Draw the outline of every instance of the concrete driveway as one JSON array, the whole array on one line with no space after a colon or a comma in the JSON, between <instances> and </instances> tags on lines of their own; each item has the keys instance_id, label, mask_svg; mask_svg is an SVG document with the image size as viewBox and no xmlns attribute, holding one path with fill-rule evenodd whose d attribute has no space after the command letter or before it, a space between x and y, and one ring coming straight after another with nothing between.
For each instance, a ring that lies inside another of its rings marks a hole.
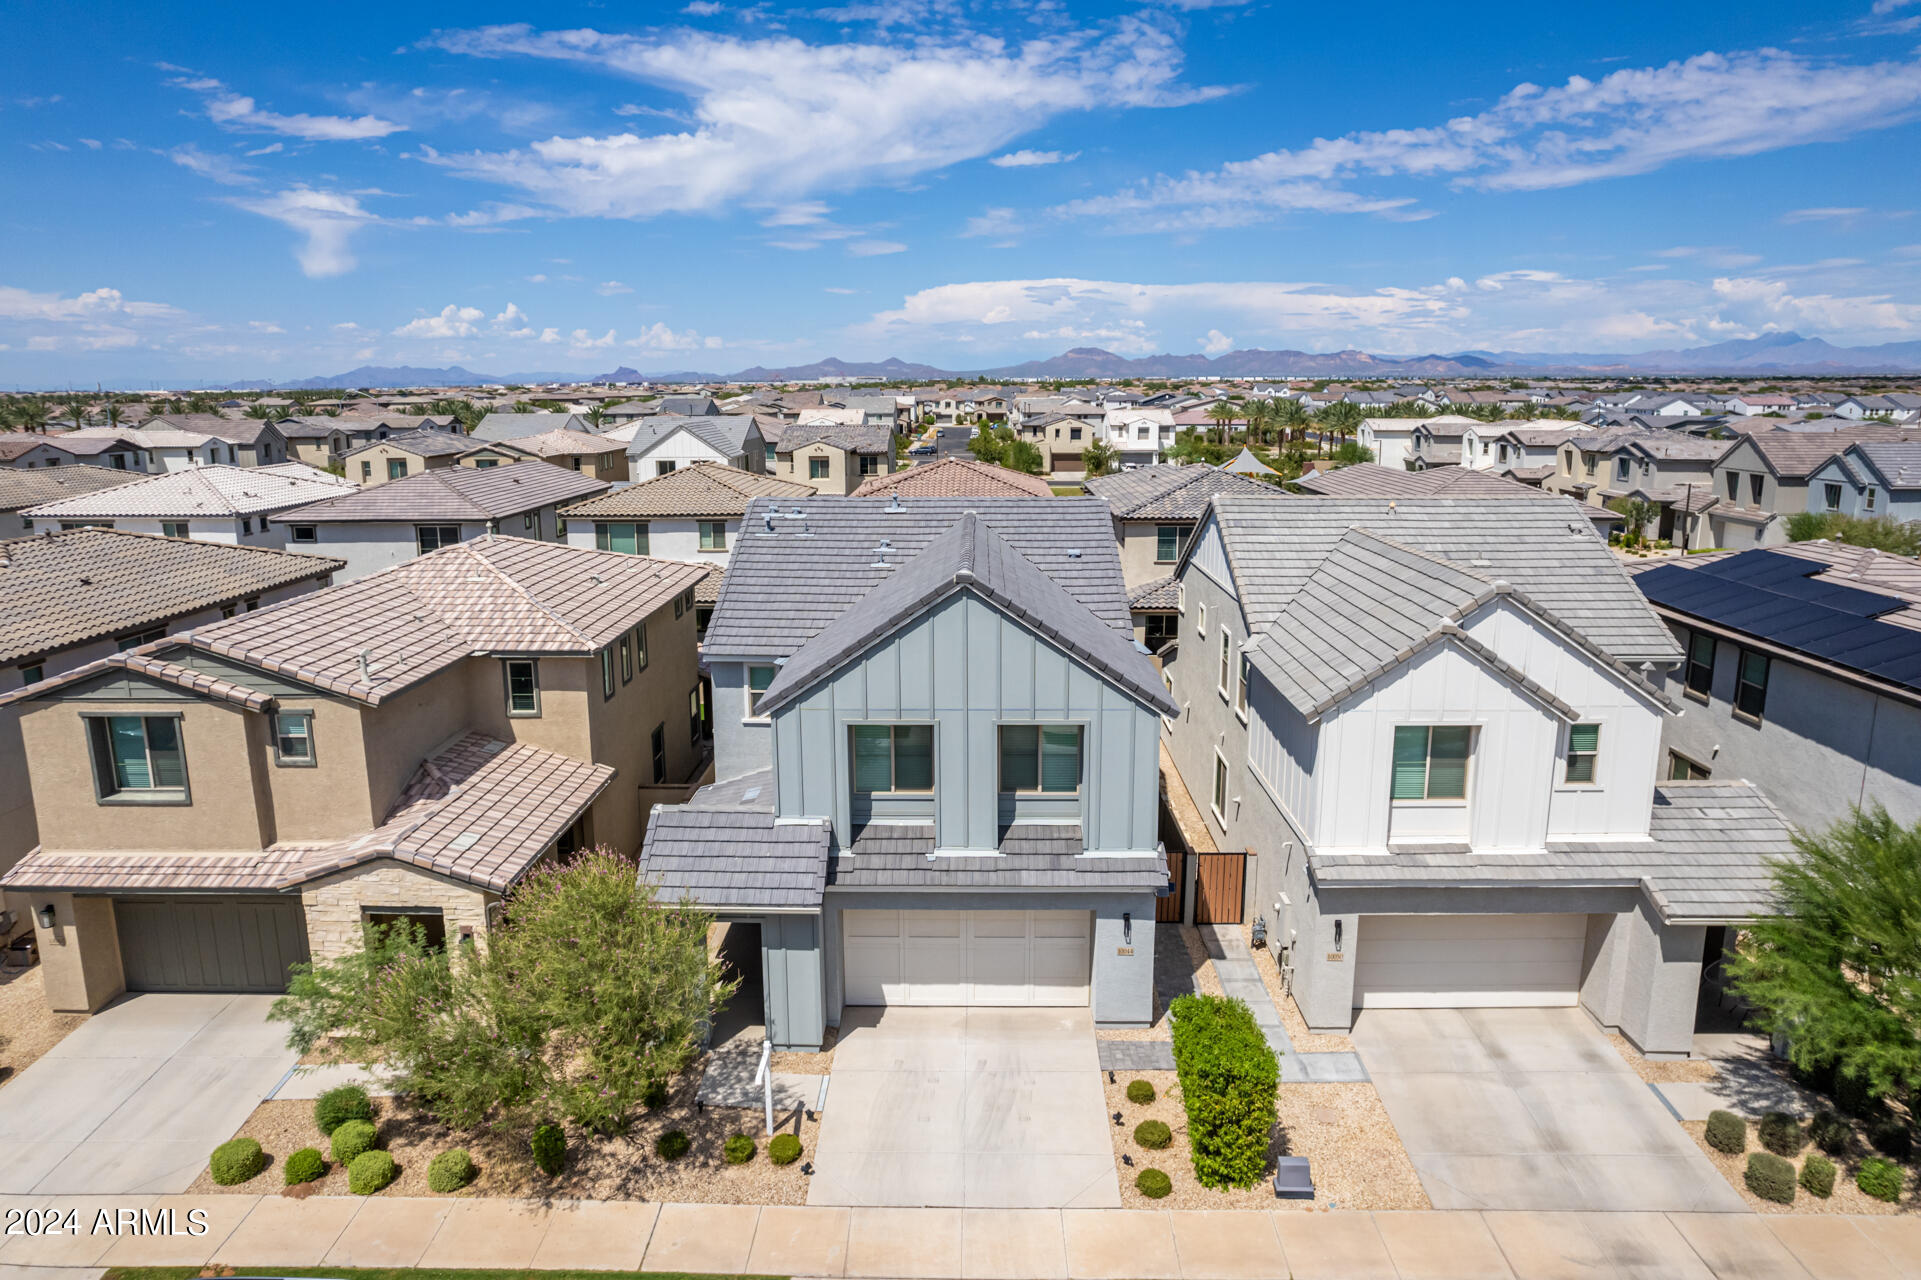
<instances>
[{"instance_id":1,"label":"concrete driveway","mask_svg":"<svg viewBox=\"0 0 1921 1280\"><path fill-rule=\"evenodd\" d=\"M1706 1159L1645 1082L1635 1075L1583 1011L1573 1008L1548 1009L1366 1010L1356 1016L1354 1042L1435 1209L1746 1212L1745 1203Z\"/></svg>"},{"instance_id":2,"label":"concrete driveway","mask_svg":"<svg viewBox=\"0 0 1921 1280\"><path fill-rule=\"evenodd\" d=\"M809 1191L810 1205L1073 1208L1120 1207L1120 1198L1090 1011L1086 1009L849 1008L840 1029Z\"/></svg>"},{"instance_id":3,"label":"concrete driveway","mask_svg":"<svg viewBox=\"0 0 1921 1280\"><path fill-rule=\"evenodd\" d=\"M69 1194L175 1193L185 1191L205 1166L212 1148L229 1137L298 1059L284 1044L287 1027L264 1020L273 996L143 994L125 998L83 1024L0 1091L0 1193Z\"/></svg>"}]
</instances>

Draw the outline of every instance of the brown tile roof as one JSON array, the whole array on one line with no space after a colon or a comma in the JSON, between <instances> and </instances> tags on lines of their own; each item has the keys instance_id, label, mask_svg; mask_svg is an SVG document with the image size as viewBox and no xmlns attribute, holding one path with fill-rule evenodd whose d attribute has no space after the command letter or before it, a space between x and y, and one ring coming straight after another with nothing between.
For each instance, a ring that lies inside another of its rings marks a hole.
<instances>
[{"instance_id":1,"label":"brown tile roof","mask_svg":"<svg viewBox=\"0 0 1921 1280\"><path fill-rule=\"evenodd\" d=\"M144 478L144 473L87 465L45 468L0 468L0 512L10 512L44 503L123 485ZM10 442L0 438L0 446Z\"/></svg>"},{"instance_id":2,"label":"brown tile roof","mask_svg":"<svg viewBox=\"0 0 1921 1280\"><path fill-rule=\"evenodd\" d=\"M1921 428L1902 429L1888 424L1868 424L1860 427L1824 432L1776 430L1758 431L1746 437L1775 472L1785 478L1802 478L1810 475L1833 457L1857 442L1921 441Z\"/></svg>"},{"instance_id":3,"label":"brown tile roof","mask_svg":"<svg viewBox=\"0 0 1921 1280\"><path fill-rule=\"evenodd\" d=\"M514 448L542 457L567 457L625 451L625 445L589 431L558 429L533 435L513 437L508 443Z\"/></svg>"},{"instance_id":4,"label":"brown tile roof","mask_svg":"<svg viewBox=\"0 0 1921 1280\"><path fill-rule=\"evenodd\" d=\"M1372 463L1359 463L1302 476L1298 484L1305 492L1327 496L1412 497L1540 498L1541 491L1497 473L1453 466L1432 467L1419 472Z\"/></svg>"},{"instance_id":5,"label":"brown tile roof","mask_svg":"<svg viewBox=\"0 0 1921 1280\"><path fill-rule=\"evenodd\" d=\"M344 568L343 560L277 550L182 539L92 527L0 542L0 663L10 663L154 625L305 580L322 579Z\"/></svg>"},{"instance_id":6,"label":"brown tile roof","mask_svg":"<svg viewBox=\"0 0 1921 1280\"><path fill-rule=\"evenodd\" d=\"M386 440L373 440L341 453L342 460L382 446L393 446L420 457L458 456L489 449L510 453L519 451L500 442L474 440L464 434L435 428L420 428L391 435Z\"/></svg>"},{"instance_id":7,"label":"brown tile roof","mask_svg":"<svg viewBox=\"0 0 1921 1280\"><path fill-rule=\"evenodd\" d=\"M782 434L777 446L777 453L784 454L819 442L845 452L870 455L890 453L894 446L894 433L890 427L824 423L790 426Z\"/></svg>"},{"instance_id":8,"label":"brown tile roof","mask_svg":"<svg viewBox=\"0 0 1921 1280\"><path fill-rule=\"evenodd\" d=\"M864 497L898 493L904 497L1018 497L1022 496L1051 497L1053 492L1046 481L1038 477L970 459L952 457L928 463L922 463L891 474L877 475L864 480L851 496Z\"/></svg>"},{"instance_id":9,"label":"brown tile roof","mask_svg":"<svg viewBox=\"0 0 1921 1280\"><path fill-rule=\"evenodd\" d=\"M706 575L695 585L695 604L711 606L717 604L725 573L724 568L717 564L705 564L698 567L705 569Z\"/></svg>"},{"instance_id":10,"label":"brown tile roof","mask_svg":"<svg viewBox=\"0 0 1921 1280\"><path fill-rule=\"evenodd\" d=\"M419 473L299 508L296 515L300 523L344 522L413 523L428 521L480 521L504 518L555 503L563 503L606 490L609 483L535 458L493 468L446 467ZM283 521L295 518L296 512L282 513Z\"/></svg>"},{"instance_id":11,"label":"brown tile roof","mask_svg":"<svg viewBox=\"0 0 1921 1280\"><path fill-rule=\"evenodd\" d=\"M700 463L612 490L564 508L560 514L565 518L738 517L744 513L747 503L755 497L811 497L815 492L811 486L716 463Z\"/></svg>"},{"instance_id":12,"label":"brown tile roof","mask_svg":"<svg viewBox=\"0 0 1921 1280\"><path fill-rule=\"evenodd\" d=\"M274 513L357 490L350 482L299 462L262 467L246 467L222 464L144 476L130 484L64 498L28 510L35 519L145 518L230 518L242 515Z\"/></svg>"}]
</instances>

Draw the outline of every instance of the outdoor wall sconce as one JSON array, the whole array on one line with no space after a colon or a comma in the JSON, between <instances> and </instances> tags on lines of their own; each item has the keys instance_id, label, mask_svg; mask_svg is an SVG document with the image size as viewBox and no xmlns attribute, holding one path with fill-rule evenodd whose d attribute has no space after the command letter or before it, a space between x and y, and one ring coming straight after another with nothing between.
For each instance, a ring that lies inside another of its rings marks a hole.
<instances>
[{"instance_id":1,"label":"outdoor wall sconce","mask_svg":"<svg viewBox=\"0 0 1921 1280\"><path fill-rule=\"evenodd\" d=\"M1343 928L1343 921L1336 920L1334 926L1334 948L1336 952L1342 951Z\"/></svg>"},{"instance_id":2,"label":"outdoor wall sconce","mask_svg":"<svg viewBox=\"0 0 1921 1280\"><path fill-rule=\"evenodd\" d=\"M39 926L43 929L50 930L54 928L56 919L56 913L53 904L42 905L36 913L36 918Z\"/></svg>"},{"instance_id":3,"label":"outdoor wall sconce","mask_svg":"<svg viewBox=\"0 0 1921 1280\"><path fill-rule=\"evenodd\" d=\"M1131 912L1123 912L1123 945L1131 945L1132 941L1131 932Z\"/></svg>"}]
</instances>

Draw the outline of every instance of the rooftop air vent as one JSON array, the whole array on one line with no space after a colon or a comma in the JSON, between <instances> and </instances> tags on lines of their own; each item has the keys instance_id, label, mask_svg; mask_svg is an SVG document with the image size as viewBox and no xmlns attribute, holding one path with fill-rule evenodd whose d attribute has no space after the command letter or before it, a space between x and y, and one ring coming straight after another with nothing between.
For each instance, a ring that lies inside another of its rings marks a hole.
<instances>
[{"instance_id":1,"label":"rooftop air vent","mask_svg":"<svg viewBox=\"0 0 1921 1280\"><path fill-rule=\"evenodd\" d=\"M467 851L478 843L480 836L477 832L469 831L461 834L450 841L450 849L457 851Z\"/></svg>"}]
</instances>

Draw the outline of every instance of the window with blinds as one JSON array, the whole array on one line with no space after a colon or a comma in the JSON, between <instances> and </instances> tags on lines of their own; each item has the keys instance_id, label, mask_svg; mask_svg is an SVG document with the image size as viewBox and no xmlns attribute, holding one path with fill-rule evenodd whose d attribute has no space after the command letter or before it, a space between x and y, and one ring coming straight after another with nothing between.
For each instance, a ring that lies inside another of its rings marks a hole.
<instances>
[{"instance_id":1,"label":"window with blinds","mask_svg":"<svg viewBox=\"0 0 1921 1280\"><path fill-rule=\"evenodd\" d=\"M1466 795L1467 769L1471 746L1472 728L1464 726L1398 726L1395 731L1391 796L1393 800L1464 800Z\"/></svg>"},{"instance_id":2,"label":"window with blinds","mask_svg":"<svg viewBox=\"0 0 1921 1280\"><path fill-rule=\"evenodd\" d=\"M100 799L116 798L184 801L186 797L186 774L178 716L97 716L88 718L97 788Z\"/></svg>"},{"instance_id":3,"label":"window with blinds","mask_svg":"<svg viewBox=\"0 0 1921 1280\"><path fill-rule=\"evenodd\" d=\"M1597 724L1577 724L1570 727L1566 762L1565 781L1569 784L1592 784L1596 782L1598 754L1601 726Z\"/></svg>"},{"instance_id":4,"label":"window with blinds","mask_svg":"<svg viewBox=\"0 0 1921 1280\"><path fill-rule=\"evenodd\" d=\"M1000 791L1007 792L1071 793L1079 790L1081 777L1081 727L1075 726L1006 725L1000 729Z\"/></svg>"},{"instance_id":5,"label":"window with blinds","mask_svg":"<svg viewBox=\"0 0 1921 1280\"><path fill-rule=\"evenodd\" d=\"M776 674L776 668L769 666L748 666L748 714L751 718L760 716L759 706L761 695L772 683Z\"/></svg>"},{"instance_id":6,"label":"window with blinds","mask_svg":"<svg viewBox=\"0 0 1921 1280\"><path fill-rule=\"evenodd\" d=\"M649 526L645 523L618 523L596 522L595 527L596 550L643 555L649 554Z\"/></svg>"},{"instance_id":7,"label":"window with blinds","mask_svg":"<svg viewBox=\"0 0 1921 1280\"><path fill-rule=\"evenodd\" d=\"M857 725L850 728L854 786L855 792L872 793L925 792L933 790L933 727L929 725Z\"/></svg>"}]
</instances>

